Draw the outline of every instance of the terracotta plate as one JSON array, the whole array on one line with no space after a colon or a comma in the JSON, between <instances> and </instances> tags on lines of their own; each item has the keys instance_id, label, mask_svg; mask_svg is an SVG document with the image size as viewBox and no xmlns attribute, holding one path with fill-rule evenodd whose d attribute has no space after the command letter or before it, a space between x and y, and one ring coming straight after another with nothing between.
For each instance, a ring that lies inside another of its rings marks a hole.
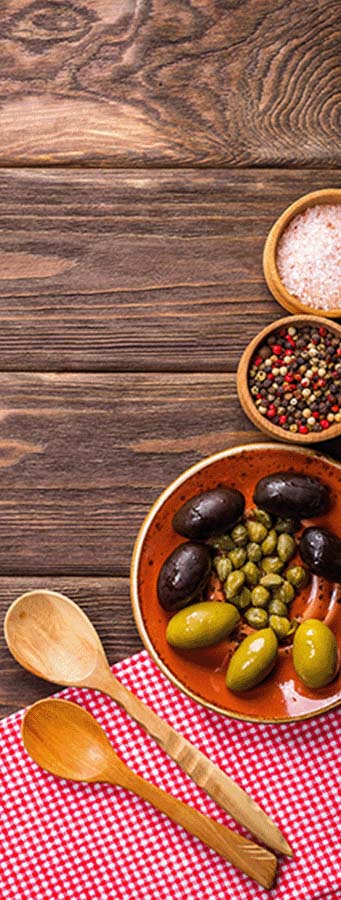
<instances>
[{"instance_id":1,"label":"terracotta plate","mask_svg":"<svg viewBox=\"0 0 341 900\"><path fill-rule=\"evenodd\" d=\"M341 534L341 465L313 451L277 443L259 443L227 450L203 460L185 472L163 492L151 509L140 530L134 549L131 573L131 586L134 617L143 643L166 676L182 690L201 703L225 715L250 721L275 722L296 720L317 715L337 705L341 698L341 675L325 688L313 691L303 685L294 672L290 650L282 651L273 673L259 686L241 695L235 695L225 686L225 675L230 648L227 641L206 650L176 651L167 644L164 634L169 616L160 606L157 599L157 580L161 565L175 547L184 540L172 529L172 519L175 512L187 499L204 490L216 487L218 483L225 483L242 491L246 500L246 511L252 507L252 495L257 481L262 477L276 471L290 469L316 476L329 486L332 498L330 512L316 520L309 520L309 524L319 523ZM341 648L341 607L338 603L338 588L314 576L309 586L299 593L292 606L292 613L325 618L332 625Z\"/></svg>"}]
</instances>

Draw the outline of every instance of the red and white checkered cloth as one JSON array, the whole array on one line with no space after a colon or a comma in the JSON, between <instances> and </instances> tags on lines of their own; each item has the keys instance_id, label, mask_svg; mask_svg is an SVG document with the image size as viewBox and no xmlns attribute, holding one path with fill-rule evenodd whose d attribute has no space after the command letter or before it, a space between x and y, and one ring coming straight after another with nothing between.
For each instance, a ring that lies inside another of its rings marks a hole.
<instances>
[{"instance_id":1,"label":"red and white checkered cloth","mask_svg":"<svg viewBox=\"0 0 341 900\"><path fill-rule=\"evenodd\" d=\"M25 753L20 734L22 711L3 721L0 728L2 755L1 788L1 827L0 900L163 900L264 900L270 894L146 803L122 789L104 785L73 784L44 773ZM293 860L281 857L276 888L270 893L274 900L335 900L341 893L341 876L339 858L339 711L332 711L316 719L285 725L261 725L230 720L201 707L171 686L145 651L114 666L116 676L161 716L211 758L257 800L280 827L296 853ZM114 747L130 767L149 780L222 823L241 830L112 700L91 690L65 689L61 695L86 707L103 726Z\"/></svg>"}]
</instances>

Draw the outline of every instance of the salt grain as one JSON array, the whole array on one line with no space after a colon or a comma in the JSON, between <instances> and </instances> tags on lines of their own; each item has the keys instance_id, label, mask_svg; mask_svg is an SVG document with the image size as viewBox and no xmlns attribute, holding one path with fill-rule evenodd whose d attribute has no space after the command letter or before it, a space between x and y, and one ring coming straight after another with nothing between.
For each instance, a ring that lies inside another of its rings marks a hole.
<instances>
[{"instance_id":1,"label":"salt grain","mask_svg":"<svg viewBox=\"0 0 341 900\"><path fill-rule=\"evenodd\" d=\"M307 208L304 212L293 218L279 240L277 251L277 266L280 277L287 290L303 304L328 310L341 307L341 204L333 205L323 204Z\"/></svg>"}]
</instances>

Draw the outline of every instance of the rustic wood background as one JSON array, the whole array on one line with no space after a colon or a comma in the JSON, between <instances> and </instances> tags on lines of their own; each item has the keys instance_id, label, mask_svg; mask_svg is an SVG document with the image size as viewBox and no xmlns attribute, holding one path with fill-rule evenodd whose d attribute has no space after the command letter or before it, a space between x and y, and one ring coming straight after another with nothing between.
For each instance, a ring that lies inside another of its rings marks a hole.
<instances>
[{"instance_id":1,"label":"rustic wood background","mask_svg":"<svg viewBox=\"0 0 341 900\"><path fill-rule=\"evenodd\" d=\"M8 0L2 7L0 30L0 604L2 620L9 603L27 588L46 585L69 594L86 610L99 632L111 663L141 649L130 609L128 573L133 542L144 515L161 490L185 468L207 454L259 438L238 405L234 373L243 348L262 327L284 314L267 290L261 268L262 247L271 224L288 203L309 190L341 185L340 102L340 5L338 0L230 0L84 0L77 2ZM1 637L0 709L2 716L51 692L51 686L21 670L11 657ZM341 456L336 441L331 450Z\"/></svg>"}]
</instances>

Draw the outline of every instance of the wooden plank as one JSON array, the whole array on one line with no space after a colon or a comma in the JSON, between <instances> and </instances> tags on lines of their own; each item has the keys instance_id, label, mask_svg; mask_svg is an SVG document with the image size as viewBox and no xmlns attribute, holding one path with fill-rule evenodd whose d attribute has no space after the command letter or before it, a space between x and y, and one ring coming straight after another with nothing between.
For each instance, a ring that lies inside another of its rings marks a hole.
<instances>
[{"instance_id":1,"label":"wooden plank","mask_svg":"<svg viewBox=\"0 0 341 900\"><path fill-rule=\"evenodd\" d=\"M134 538L150 505L167 484L198 459L232 445L259 438L239 407L234 376L191 374L115 374L13 374L0 375L0 574L67 575L127 576Z\"/></svg>"},{"instance_id":2,"label":"wooden plank","mask_svg":"<svg viewBox=\"0 0 341 900\"><path fill-rule=\"evenodd\" d=\"M242 350L260 328L286 313L270 296L262 275L261 258L265 238L274 220L289 203L310 189L341 185L341 172L251 170L121 172L12 169L0 172L0 369L131 371L235 371Z\"/></svg>"},{"instance_id":3,"label":"wooden plank","mask_svg":"<svg viewBox=\"0 0 341 900\"><path fill-rule=\"evenodd\" d=\"M0 164L9 164L166 165L332 165L341 160L340 142L335 119L340 79L338 0L304 3L300 0L253 0L218 3L213 0L156 0L152 3L147 0L83 0L82 4L33 3L28 0L7 0L1 24L0 81L1 98L0 121L1 144Z\"/></svg>"},{"instance_id":4,"label":"wooden plank","mask_svg":"<svg viewBox=\"0 0 341 900\"><path fill-rule=\"evenodd\" d=\"M102 641L108 659L111 664L138 652L143 648L135 626L131 609L128 579L114 578L71 578L59 577L33 578L28 575L15 578L0 578L0 619L2 623L9 605L25 591L49 587L50 589L64 593L80 605L90 618ZM15 661L8 650L2 633L0 639L0 717L10 714L16 710L56 691L58 686L43 681L23 670Z\"/></svg>"}]
</instances>

